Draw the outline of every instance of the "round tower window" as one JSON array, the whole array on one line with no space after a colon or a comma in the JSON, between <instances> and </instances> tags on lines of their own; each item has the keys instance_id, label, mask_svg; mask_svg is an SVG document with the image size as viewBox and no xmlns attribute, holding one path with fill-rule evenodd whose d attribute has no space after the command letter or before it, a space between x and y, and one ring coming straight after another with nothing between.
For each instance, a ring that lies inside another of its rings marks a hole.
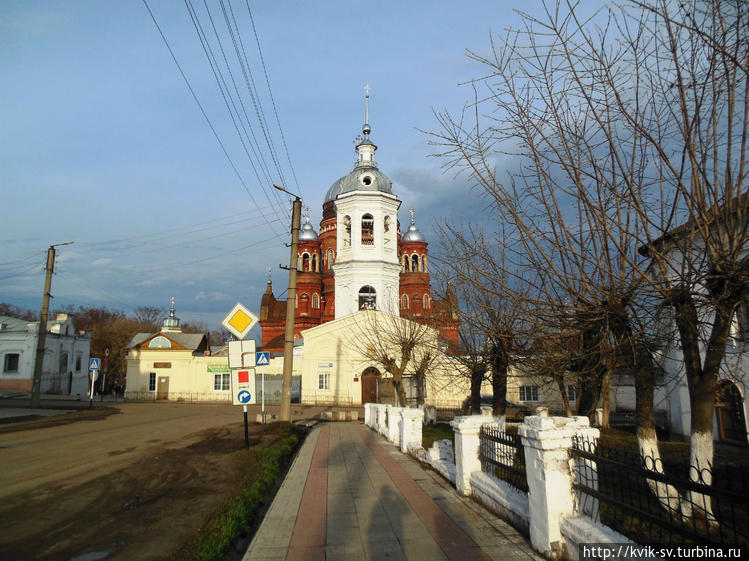
<instances>
[{"instance_id":1,"label":"round tower window","mask_svg":"<svg viewBox=\"0 0 749 561\"><path fill-rule=\"evenodd\" d=\"M364 175L362 176L361 177L361 181L364 185L368 186L372 184L372 181L373 179L371 175Z\"/></svg>"}]
</instances>

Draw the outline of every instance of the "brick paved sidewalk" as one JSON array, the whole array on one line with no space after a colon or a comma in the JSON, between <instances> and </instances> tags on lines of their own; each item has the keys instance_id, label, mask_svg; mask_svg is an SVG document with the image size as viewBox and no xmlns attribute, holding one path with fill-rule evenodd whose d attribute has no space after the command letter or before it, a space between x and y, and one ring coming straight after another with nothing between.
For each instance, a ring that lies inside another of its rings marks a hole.
<instances>
[{"instance_id":1,"label":"brick paved sidewalk","mask_svg":"<svg viewBox=\"0 0 749 561\"><path fill-rule=\"evenodd\" d=\"M308 436L242 561L289 560L331 561L430 560L468 561L477 560L542 560L531 548L526 539L510 526L472 500L462 497L437 473L423 467L359 423L339 423L320 425Z\"/></svg>"}]
</instances>

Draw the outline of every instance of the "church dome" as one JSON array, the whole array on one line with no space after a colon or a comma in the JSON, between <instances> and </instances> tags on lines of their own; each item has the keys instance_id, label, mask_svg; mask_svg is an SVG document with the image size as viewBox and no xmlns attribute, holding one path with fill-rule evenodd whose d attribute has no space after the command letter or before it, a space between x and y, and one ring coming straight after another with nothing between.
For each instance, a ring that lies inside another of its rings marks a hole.
<instances>
[{"instance_id":1,"label":"church dome","mask_svg":"<svg viewBox=\"0 0 749 561\"><path fill-rule=\"evenodd\" d=\"M308 216L305 220L305 224L301 228L299 234L299 241L318 241L318 236L311 224Z\"/></svg>"},{"instance_id":2,"label":"church dome","mask_svg":"<svg viewBox=\"0 0 749 561\"><path fill-rule=\"evenodd\" d=\"M336 181L335 181L327 192L325 198L325 202L333 200L340 194L356 191L377 191L387 193L392 193L392 181L373 164L368 164L358 163L352 172Z\"/></svg>"},{"instance_id":3,"label":"church dome","mask_svg":"<svg viewBox=\"0 0 749 561\"><path fill-rule=\"evenodd\" d=\"M402 242L424 242L425 240L424 236L421 234L415 224L412 223L409 227L407 231L402 238Z\"/></svg>"}]
</instances>

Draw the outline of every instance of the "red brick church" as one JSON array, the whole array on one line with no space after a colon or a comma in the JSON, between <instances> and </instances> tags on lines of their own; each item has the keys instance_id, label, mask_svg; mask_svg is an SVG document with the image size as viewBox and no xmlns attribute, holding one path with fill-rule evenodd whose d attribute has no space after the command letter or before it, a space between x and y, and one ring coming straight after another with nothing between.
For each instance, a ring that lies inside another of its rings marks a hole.
<instances>
[{"instance_id":1,"label":"red brick church","mask_svg":"<svg viewBox=\"0 0 749 561\"><path fill-rule=\"evenodd\" d=\"M345 316L366 307L374 308L434 326L447 343L458 346L458 301L449 289L445 300L433 299L431 290L427 242L416 226L412 208L408 230L401 235L397 212L402 202L392 193L392 181L380 171L373 157L377 147L368 139L371 132L368 122L368 100L367 96L367 117L356 147L357 161L352 172L333 183L326 195L318 235L307 217L300 230L299 236L295 338L299 338L304 330ZM260 322L262 329L262 349L274 352L282 351L285 331L286 301L276 300L270 279L261 301Z\"/></svg>"}]
</instances>

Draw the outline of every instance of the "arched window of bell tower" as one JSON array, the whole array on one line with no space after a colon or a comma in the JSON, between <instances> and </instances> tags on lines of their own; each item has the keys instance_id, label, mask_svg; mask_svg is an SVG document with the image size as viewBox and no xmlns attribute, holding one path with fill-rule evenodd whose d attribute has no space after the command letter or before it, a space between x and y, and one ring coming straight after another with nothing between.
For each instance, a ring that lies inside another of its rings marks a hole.
<instances>
[{"instance_id":1,"label":"arched window of bell tower","mask_svg":"<svg viewBox=\"0 0 749 561\"><path fill-rule=\"evenodd\" d=\"M411 258L411 269L414 273L419 271L419 257L417 254L413 254Z\"/></svg>"},{"instance_id":2,"label":"arched window of bell tower","mask_svg":"<svg viewBox=\"0 0 749 561\"><path fill-rule=\"evenodd\" d=\"M351 220L350 216L346 215L343 219L343 227L344 225L343 234L343 247L351 247Z\"/></svg>"},{"instance_id":3,"label":"arched window of bell tower","mask_svg":"<svg viewBox=\"0 0 749 561\"><path fill-rule=\"evenodd\" d=\"M402 266L403 272L408 272L409 268L409 259L407 255L403 255L402 258Z\"/></svg>"},{"instance_id":4,"label":"arched window of bell tower","mask_svg":"<svg viewBox=\"0 0 749 561\"><path fill-rule=\"evenodd\" d=\"M404 309L408 309L409 305L409 302L408 295L404 294L401 299L401 308Z\"/></svg>"},{"instance_id":5,"label":"arched window of bell tower","mask_svg":"<svg viewBox=\"0 0 749 561\"><path fill-rule=\"evenodd\" d=\"M360 288L358 295L359 297L359 309L376 309L376 291L372 286L366 285Z\"/></svg>"},{"instance_id":6,"label":"arched window of bell tower","mask_svg":"<svg viewBox=\"0 0 749 561\"><path fill-rule=\"evenodd\" d=\"M301 270L305 272L310 271L310 255L306 252L305 251L302 255Z\"/></svg>"},{"instance_id":7,"label":"arched window of bell tower","mask_svg":"<svg viewBox=\"0 0 749 561\"><path fill-rule=\"evenodd\" d=\"M327 269L330 269L334 263L334 253L332 248L327 249Z\"/></svg>"},{"instance_id":8,"label":"arched window of bell tower","mask_svg":"<svg viewBox=\"0 0 749 561\"><path fill-rule=\"evenodd\" d=\"M387 247L391 242L391 233L390 235L391 230L392 220L390 216L386 216L383 223L384 229L384 243Z\"/></svg>"},{"instance_id":9,"label":"arched window of bell tower","mask_svg":"<svg viewBox=\"0 0 749 561\"><path fill-rule=\"evenodd\" d=\"M370 214L365 214L362 216L361 227L361 245L374 245L374 217Z\"/></svg>"}]
</instances>

